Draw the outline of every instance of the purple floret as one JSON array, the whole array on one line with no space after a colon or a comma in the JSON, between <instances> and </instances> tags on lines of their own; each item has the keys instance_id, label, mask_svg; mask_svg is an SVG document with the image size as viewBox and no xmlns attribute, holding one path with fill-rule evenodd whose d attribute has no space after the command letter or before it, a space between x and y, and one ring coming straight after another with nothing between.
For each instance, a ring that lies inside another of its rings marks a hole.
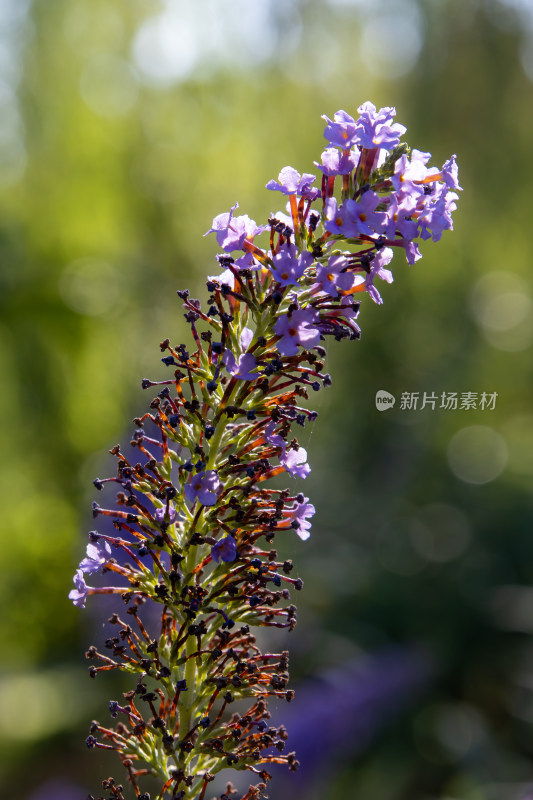
<instances>
[{"instance_id":1,"label":"purple floret","mask_svg":"<svg viewBox=\"0 0 533 800\"><path fill-rule=\"evenodd\" d=\"M383 302L380 294L374 285L374 279L377 277L389 283L393 282L393 276L390 270L385 269L385 266L389 264L393 257L393 252L391 248L382 248L374 257L371 264L371 268L365 279L365 289L375 303L380 304Z\"/></svg>"},{"instance_id":2,"label":"purple floret","mask_svg":"<svg viewBox=\"0 0 533 800\"><path fill-rule=\"evenodd\" d=\"M274 327L274 331L277 335L282 337L277 344L278 349L281 354L287 356L297 355L298 351L298 346L301 345L306 349L316 346L320 340L320 332L316 326L319 318L318 312L314 308L297 309L290 315L281 315L276 322Z\"/></svg>"},{"instance_id":3,"label":"purple floret","mask_svg":"<svg viewBox=\"0 0 533 800\"><path fill-rule=\"evenodd\" d=\"M215 233L219 246L223 248L226 252L230 252L241 249L246 238L252 240L254 236L266 230L268 226L257 226L256 222L245 215L234 217L233 213L238 206L238 202L226 213L222 213L213 219L213 226L204 235Z\"/></svg>"},{"instance_id":4,"label":"purple floret","mask_svg":"<svg viewBox=\"0 0 533 800\"><path fill-rule=\"evenodd\" d=\"M360 117L357 123L357 134L355 143L367 149L382 148L386 150L391 150L398 145L400 138L406 131L406 127L398 123L392 123L392 119L396 114L396 109L392 107L385 107L377 111L375 105L367 101L358 108Z\"/></svg>"},{"instance_id":5,"label":"purple floret","mask_svg":"<svg viewBox=\"0 0 533 800\"><path fill-rule=\"evenodd\" d=\"M384 212L375 212L376 207L380 204L381 200L378 194L370 190L362 194L358 202L349 197L339 207L336 198L328 198L325 209L326 213L325 229L331 233L349 238L359 238L360 234L370 236L382 232L386 219Z\"/></svg>"},{"instance_id":6,"label":"purple floret","mask_svg":"<svg viewBox=\"0 0 533 800\"><path fill-rule=\"evenodd\" d=\"M257 373L251 372L257 367L257 361L253 354L247 353L240 355L237 360L231 350L227 349L224 353L222 360L230 374L239 379L249 381L254 380L258 377Z\"/></svg>"},{"instance_id":7,"label":"purple floret","mask_svg":"<svg viewBox=\"0 0 533 800\"><path fill-rule=\"evenodd\" d=\"M315 509L314 505L308 502L309 497L303 497L303 501L295 503L294 507L284 513L284 520L289 521L291 525L296 531L299 537L304 541L310 537L310 531L312 524L307 520L315 514Z\"/></svg>"},{"instance_id":8,"label":"purple floret","mask_svg":"<svg viewBox=\"0 0 533 800\"><path fill-rule=\"evenodd\" d=\"M458 166L456 162L456 156L452 155L444 164L441 171L443 179L447 186L451 189L462 190L462 188L458 182Z\"/></svg>"},{"instance_id":9,"label":"purple floret","mask_svg":"<svg viewBox=\"0 0 533 800\"><path fill-rule=\"evenodd\" d=\"M458 195L454 192L449 191L447 186L444 184L431 203L427 205L424 211L420 216L418 221L421 227L421 235L422 239L427 239L431 237L434 241L440 240L443 231L448 229L453 230L452 212L456 209L456 202Z\"/></svg>"},{"instance_id":10,"label":"purple floret","mask_svg":"<svg viewBox=\"0 0 533 800\"><path fill-rule=\"evenodd\" d=\"M377 193L370 190L362 194L359 202L351 201L349 215L355 226L358 233L371 236L375 233L381 233L385 222L385 213L374 211L381 201L381 199Z\"/></svg>"},{"instance_id":11,"label":"purple floret","mask_svg":"<svg viewBox=\"0 0 533 800\"><path fill-rule=\"evenodd\" d=\"M350 148L359 142L357 140L358 127L354 119L342 109L334 114L334 119L330 120L326 115L322 115L322 119L326 120L327 124L324 132L324 136L330 144L346 149Z\"/></svg>"},{"instance_id":12,"label":"purple floret","mask_svg":"<svg viewBox=\"0 0 533 800\"><path fill-rule=\"evenodd\" d=\"M168 510L168 517L165 521L165 516L167 512L167 508L165 507L156 509L154 516L156 521L160 523L168 522L166 523L171 524L175 522L178 516L176 510L173 506L169 505Z\"/></svg>"},{"instance_id":13,"label":"purple floret","mask_svg":"<svg viewBox=\"0 0 533 800\"><path fill-rule=\"evenodd\" d=\"M211 233L215 233L218 242L220 246L223 246L222 242L223 242L233 217L233 212L239 205L237 201L231 208L229 212L221 213L214 218L212 227L203 235L206 236Z\"/></svg>"},{"instance_id":14,"label":"purple floret","mask_svg":"<svg viewBox=\"0 0 533 800\"><path fill-rule=\"evenodd\" d=\"M306 173L301 175L293 167L287 166L281 170L278 177L278 181L271 180L266 184L266 188L272 190L281 192L286 195L295 195L305 197L306 199L313 200L320 196L320 190L312 185L316 179L316 176Z\"/></svg>"},{"instance_id":15,"label":"purple floret","mask_svg":"<svg viewBox=\"0 0 533 800\"><path fill-rule=\"evenodd\" d=\"M264 437L267 442L272 445L276 447L280 447L284 449L286 446L286 441L281 435L274 432L276 427L276 422L270 421L266 427Z\"/></svg>"},{"instance_id":16,"label":"purple floret","mask_svg":"<svg viewBox=\"0 0 533 800\"><path fill-rule=\"evenodd\" d=\"M327 176L345 175L351 173L358 163L359 157L357 153L353 151L346 153L336 148L328 148L321 154L322 165L314 162L317 167Z\"/></svg>"},{"instance_id":17,"label":"purple floret","mask_svg":"<svg viewBox=\"0 0 533 800\"><path fill-rule=\"evenodd\" d=\"M86 549L86 557L80 562L79 569L86 574L91 574L99 570L109 559L111 555L111 549L109 543L104 540L103 542L99 541L95 543L89 542Z\"/></svg>"},{"instance_id":18,"label":"purple floret","mask_svg":"<svg viewBox=\"0 0 533 800\"><path fill-rule=\"evenodd\" d=\"M393 192L390 196L385 218L385 226L383 230L384 235L389 239L394 239L398 231L402 238L409 239L414 239L418 234L418 223L410 217L415 211L417 202L415 197L408 195L402 197Z\"/></svg>"},{"instance_id":19,"label":"purple floret","mask_svg":"<svg viewBox=\"0 0 533 800\"><path fill-rule=\"evenodd\" d=\"M356 238L358 233L357 228L354 222L356 205L356 201L351 198L346 199L339 207L336 197L331 197L326 201L325 208L325 221L324 226L327 231L335 235L341 235L346 238Z\"/></svg>"},{"instance_id":20,"label":"purple floret","mask_svg":"<svg viewBox=\"0 0 533 800\"><path fill-rule=\"evenodd\" d=\"M422 152L417 150L413 150L410 160L407 155L401 156L395 163L394 173L391 179L394 187L401 196L410 195L415 198L423 196L424 192L424 188L421 182L424 180L427 175L428 171L425 165L429 159L431 154Z\"/></svg>"},{"instance_id":21,"label":"purple floret","mask_svg":"<svg viewBox=\"0 0 533 800\"><path fill-rule=\"evenodd\" d=\"M188 501L192 504L198 499L199 503L205 506L211 506L215 504L217 499L217 494L222 490L222 484L215 470L208 470L204 472L199 472L191 478L184 488L185 495Z\"/></svg>"},{"instance_id":22,"label":"purple floret","mask_svg":"<svg viewBox=\"0 0 533 800\"><path fill-rule=\"evenodd\" d=\"M271 270L274 276L281 286L296 286L303 275L306 268L313 264L314 258L311 252L305 251L299 255L299 250L293 243L283 245L273 258Z\"/></svg>"},{"instance_id":23,"label":"purple floret","mask_svg":"<svg viewBox=\"0 0 533 800\"><path fill-rule=\"evenodd\" d=\"M327 265L319 265L317 269L317 282L323 290L332 297L337 297L339 291L347 291L353 286L354 280L354 275L350 272L342 272L348 265L348 261L344 255L337 255L329 257Z\"/></svg>"},{"instance_id":24,"label":"purple floret","mask_svg":"<svg viewBox=\"0 0 533 800\"><path fill-rule=\"evenodd\" d=\"M297 449L287 449L280 458L280 463L284 466L286 470L292 477L296 477L304 479L310 474L311 469L307 461L307 452L302 446Z\"/></svg>"},{"instance_id":25,"label":"purple floret","mask_svg":"<svg viewBox=\"0 0 533 800\"><path fill-rule=\"evenodd\" d=\"M237 556L237 544L235 539L230 534L216 543L211 549L211 557L216 563L220 563L221 560L225 562L233 562Z\"/></svg>"},{"instance_id":26,"label":"purple floret","mask_svg":"<svg viewBox=\"0 0 533 800\"><path fill-rule=\"evenodd\" d=\"M69 595L69 599L71 599L75 605L81 608L84 608L89 588L85 582L82 570L78 569L74 577L75 588L70 591Z\"/></svg>"}]
</instances>

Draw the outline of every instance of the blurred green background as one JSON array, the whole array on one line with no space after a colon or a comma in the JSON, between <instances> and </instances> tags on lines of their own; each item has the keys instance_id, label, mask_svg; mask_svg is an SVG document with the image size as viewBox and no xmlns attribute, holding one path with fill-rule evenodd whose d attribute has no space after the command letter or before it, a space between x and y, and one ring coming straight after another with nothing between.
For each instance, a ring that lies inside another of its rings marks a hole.
<instances>
[{"instance_id":1,"label":"blurred green background","mask_svg":"<svg viewBox=\"0 0 533 800\"><path fill-rule=\"evenodd\" d=\"M0 607L0 795L19 800L62 800L94 794L115 765L83 747L90 719L107 719L107 701L120 691L117 683L88 680L83 653L103 624L97 613L78 611L67 599L74 570L85 548L93 479L115 469L107 449L129 439L130 422L146 405L139 379L162 374L158 341L187 337L176 288L203 296L204 275L216 272L214 240L201 238L215 216L234 204L261 223L282 204L262 187L287 164L311 172L325 144L321 116L342 108L353 114L364 100L396 107L410 145L432 152L437 165L457 152L463 189L453 232L423 246L424 259L411 268L396 254L394 284L383 288L384 306L363 303L361 342L331 346L328 365L335 386L313 398L321 416L303 439L314 469L304 488L318 508L310 541L285 541L307 586L298 598L301 619L294 635L271 645L291 648L294 686L321 674L327 686L344 679L361 697L338 712L349 731L327 730L336 747L307 781L302 769L297 797L338 800L518 800L533 796L533 500L531 219L533 174L533 5L525 0L1 0L0 5L0 404L2 417ZM400 409L402 392L498 392L495 410ZM323 689L313 701L313 689L304 689L310 730L317 742ZM396 408L380 413L373 398L381 388L397 396ZM411 677L394 685L395 664L414 663ZM295 797L295 789L282 780L270 797Z\"/></svg>"}]
</instances>

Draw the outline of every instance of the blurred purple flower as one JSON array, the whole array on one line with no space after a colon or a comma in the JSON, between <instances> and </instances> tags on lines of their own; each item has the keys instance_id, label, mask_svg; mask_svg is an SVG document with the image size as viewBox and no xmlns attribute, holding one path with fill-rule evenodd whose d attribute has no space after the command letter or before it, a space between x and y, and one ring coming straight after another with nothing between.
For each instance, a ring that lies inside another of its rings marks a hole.
<instances>
[{"instance_id":1,"label":"blurred purple flower","mask_svg":"<svg viewBox=\"0 0 533 800\"><path fill-rule=\"evenodd\" d=\"M318 675L297 688L295 699L283 714L283 721L289 733L291 745L297 753L302 768L286 782L286 792L279 787L279 800L289 800L295 796L294 780L298 783L299 797L304 783L314 787L323 775L325 780L335 765L345 759L352 759L367 748L374 737L403 710L410 707L432 679L433 665L429 655L418 648L393 650L347 662ZM277 784L285 782L285 772L276 769Z\"/></svg>"},{"instance_id":2,"label":"blurred purple flower","mask_svg":"<svg viewBox=\"0 0 533 800\"><path fill-rule=\"evenodd\" d=\"M75 785L69 781L57 780L52 780L45 783L40 786L29 796L28 800L73 800L73 798L82 797L87 792L79 785Z\"/></svg>"}]
</instances>

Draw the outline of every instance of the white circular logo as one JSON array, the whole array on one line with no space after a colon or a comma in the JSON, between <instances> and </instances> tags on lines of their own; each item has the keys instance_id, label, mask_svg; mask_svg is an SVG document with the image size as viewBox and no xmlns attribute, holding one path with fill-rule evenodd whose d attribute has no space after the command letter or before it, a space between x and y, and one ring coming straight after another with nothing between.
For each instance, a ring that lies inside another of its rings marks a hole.
<instances>
[{"instance_id":1,"label":"white circular logo","mask_svg":"<svg viewBox=\"0 0 533 800\"><path fill-rule=\"evenodd\" d=\"M378 390L376 394L375 399L376 408L381 411L387 410L393 408L396 400L394 396L388 392L384 390Z\"/></svg>"}]
</instances>

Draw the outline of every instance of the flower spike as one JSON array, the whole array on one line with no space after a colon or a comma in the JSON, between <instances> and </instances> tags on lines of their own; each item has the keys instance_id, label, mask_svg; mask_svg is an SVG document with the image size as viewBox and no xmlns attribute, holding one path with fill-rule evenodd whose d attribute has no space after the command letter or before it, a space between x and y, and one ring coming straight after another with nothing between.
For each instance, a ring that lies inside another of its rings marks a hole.
<instances>
[{"instance_id":1,"label":"flower spike","mask_svg":"<svg viewBox=\"0 0 533 800\"><path fill-rule=\"evenodd\" d=\"M378 109L369 101L360 106L357 120L342 110L325 119L328 147L321 155L322 191L314 186L315 176L286 166L266 187L287 197L288 214L280 211L259 226L246 215L234 216L237 204L215 218L210 229L223 252L217 256L219 273L208 278L206 306L183 291L178 292L191 333L191 346L161 341L162 363L167 372L162 380L143 379L142 388L152 392L148 412L134 420L136 428L128 450L113 447L117 475L94 482L103 499L113 484L118 490L111 508L92 504L101 529L91 532L86 554L76 572L70 598L81 609L94 594L115 594L120 608L109 617L104 647L87 649L90 676L119 669L126 678L124 697L109 704L112 725L93 722L86 742L89 749L113 749L121 760L135 798L150 800L142 785L146 775L159 784L158 800L204 800L212 780L224 768L244 769L261 779L240 800L262 798L269 778L268 764L283 764L293 771L299 765L294 753L286 751L287 730L270 725L269 698L291 699L287 653L261 653L254 631L259 626L293 630L297 620L292 594L304 587L290 560L280 560L273 544L276 536L309 538L315 508L299 490L269 488L269 478L285 474L291 487L312 471L296 433L318 416L301 405L302 398L331 385L331 377L323 371L326 339L359 339L360 298L366 293L379 304L383 302L375 281L393 282L390 266L396 249L402 249L409 264L421 258L418 240L437 240L450 228L460 189L455 155L440 170L427 166L430 156L400 142L405 126L394 122L395 108ZM111 777L102 784L107 799L126 800L126 789ZM98 573L105 573L111 585L100 586ZM236 794L230 783L221 798ZM267 242L254 241L268 231Z\"/></svg>"}]
</instances>

